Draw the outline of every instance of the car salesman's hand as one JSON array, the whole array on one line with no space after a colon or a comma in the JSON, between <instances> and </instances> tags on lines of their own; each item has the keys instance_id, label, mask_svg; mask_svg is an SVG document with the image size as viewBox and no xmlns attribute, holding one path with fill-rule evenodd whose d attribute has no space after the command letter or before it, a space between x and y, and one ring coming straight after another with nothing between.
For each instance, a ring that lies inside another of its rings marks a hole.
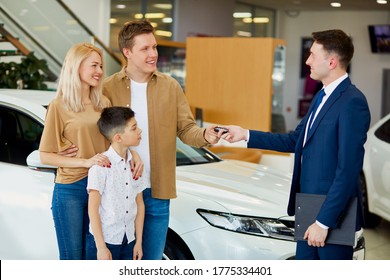
<instances>
[{"instance_id":1,"label":"car salesman's hand","mask_svg":"<svg viewBox=\"0 0 390 280\"><path fill-rule=\"evenodd\" d=\"M243 128L239 126L235 126L231 125L229 126L225 126L228 130L228 132L222 135L221 138L231 143L232 143L244 140L247 141L248 131L248 130Z\"/></svg>"},{"instance_id":2,"label":"car salesman's hand","mask_svg":"<svg viewBox=\"0 0 390 280\"><path fill-rule=\"evenodd\" d=\"M304 240L305 238L308 242L309 247L310 246L317 247L324 247L325 245L325 241L328 233L328 229L321 228L318 224L314 223L310 226L309 226L304 235Z\"/></svg>"}]
</instances>

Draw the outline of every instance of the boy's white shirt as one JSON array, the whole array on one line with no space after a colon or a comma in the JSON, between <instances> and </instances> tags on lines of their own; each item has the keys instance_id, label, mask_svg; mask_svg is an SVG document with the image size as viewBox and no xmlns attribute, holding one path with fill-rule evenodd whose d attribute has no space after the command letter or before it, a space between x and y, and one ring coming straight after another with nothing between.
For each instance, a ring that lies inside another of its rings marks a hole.
<instances>
[{"instance_id":1,"label":"boy's white shirt","mask_svg":"<svg viewBox=\"0 0 390 280\"><path fill-rule=\"evenodd\" d=\"M106 243L117 245L122 244L125 232L129 243L135 239L135 226L134 222L136 217L137 211L136 196L146 188L148 181L145 174L136 181L133 179L130 164L132 156L128 150L127 154L127 160L119 156L112 146L103 154L107 156L111 163L111 168L97 166L96 164L89 169L87 190L98 190L101 196L101 203L99 207L99 212L101 220L103 236ZM89 231L93 234L91 225Z\"/></svg>"}]
</instances>

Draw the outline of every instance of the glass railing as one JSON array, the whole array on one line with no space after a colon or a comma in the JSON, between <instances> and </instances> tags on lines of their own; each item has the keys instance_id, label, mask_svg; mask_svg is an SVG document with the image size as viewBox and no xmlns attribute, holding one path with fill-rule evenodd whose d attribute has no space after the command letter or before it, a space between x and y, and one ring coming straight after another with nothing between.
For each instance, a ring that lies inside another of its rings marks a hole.
<instances>
[{"instance_id":1,"label":"glass railing","mask_svg":"<svg viewBox=\"0 0 390 280\"><path fill-rule=\"evenodd\" d=\"M62 63L69 48L76 43L85 42L91 43L103 49L104 56L105 74L108 75L118 71L121 67L121 58L119 58L113 53L68 9L62 1L46 0L33 1L29 0L0 0L0 22L16 37L39 58L47 60L50 70L59 75Z\"/></svg>"}]
</instances>

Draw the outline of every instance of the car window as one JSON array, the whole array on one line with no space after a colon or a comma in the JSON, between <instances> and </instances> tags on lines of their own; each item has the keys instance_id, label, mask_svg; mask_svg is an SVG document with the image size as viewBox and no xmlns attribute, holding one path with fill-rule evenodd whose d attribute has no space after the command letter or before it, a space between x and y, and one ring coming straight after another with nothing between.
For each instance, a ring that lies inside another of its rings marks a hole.
<instances>
[{"instance_id":1,"label":"car window","mask_svg":"<svg viewBox=\"0 0 390 280\"><path fill-rule=\"evenodd\" d=\"M178 138L176 138L176 165L178 166L198 164L201 164L220 161L221 159L206 149L196 148L189 146L185 144Z\"/></svg>"},{"instance_id":2,"label":"car window","mask_svg":"<svg viewBox=\"0 0 390 280\"><path fill-rule=\"evenodd\" d=\"M27 156L33 151L39 149L39 144L43 129L42 125L27 115L11 108L0 106L0 161L10 163L21 165L27 165L26 160Z\"/></svg>"},{"instance_id":3,"label":"car window","mask_svg":"<svg viewBox=\"0 0 390 280\"><path fill-rule=\"evenodd\" d=\"M390 119L383 124L375 131L375 134L379 139L388 143L390 143Z\"/></svg>"}]
</instances>

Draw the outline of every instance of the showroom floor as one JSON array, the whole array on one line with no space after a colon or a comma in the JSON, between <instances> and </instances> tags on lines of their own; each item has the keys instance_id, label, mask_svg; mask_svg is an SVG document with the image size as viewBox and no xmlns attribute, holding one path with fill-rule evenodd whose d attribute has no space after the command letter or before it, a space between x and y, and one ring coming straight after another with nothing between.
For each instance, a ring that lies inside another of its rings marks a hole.
<instances>
[{"instance_id":1,"label":"showroom floor","mask_svg":"<svg viewBox=\"0 0 390 280\"><path fill-rule=\"evenodd\" d=\"M390 260L390 222L382 221L380 225L374 229L364 229L364 233L366 244L366 260Z\"/></svg>"}]
</instances>

